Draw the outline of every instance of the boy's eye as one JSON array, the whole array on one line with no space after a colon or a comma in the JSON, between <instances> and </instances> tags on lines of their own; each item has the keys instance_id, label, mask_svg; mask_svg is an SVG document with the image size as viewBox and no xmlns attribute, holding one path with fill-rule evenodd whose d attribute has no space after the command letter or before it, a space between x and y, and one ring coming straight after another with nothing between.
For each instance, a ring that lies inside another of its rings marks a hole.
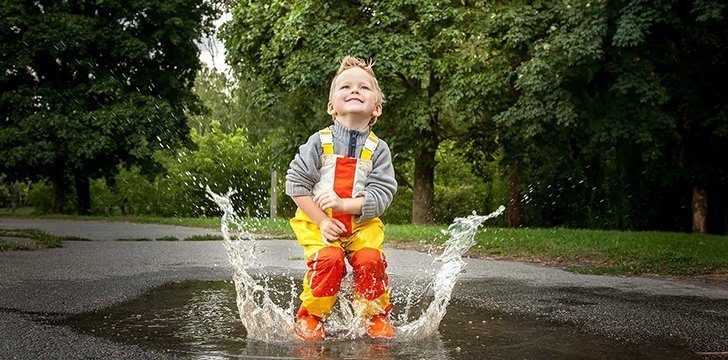
<instances>
[{"instance_id":1,"label":"boy's eye","mask_svg":"<svg viewBox=\"0 0 728 360\"><path fill-rule=\"evenodd\" d=\"M366 86L362 86L363 89L370 90L370 88L369 87L365 85Z\"/></svg>"},{"instance_id":2,"label":"boy's eye","mask_svg":"<svg viewBox=\"0 0 728 360\"><path fill-rule=\"evenodd\" d=\"M344 89L345 88L349 88L349 85L344 85L340 88Z\"/></svg>"}]
</instances>

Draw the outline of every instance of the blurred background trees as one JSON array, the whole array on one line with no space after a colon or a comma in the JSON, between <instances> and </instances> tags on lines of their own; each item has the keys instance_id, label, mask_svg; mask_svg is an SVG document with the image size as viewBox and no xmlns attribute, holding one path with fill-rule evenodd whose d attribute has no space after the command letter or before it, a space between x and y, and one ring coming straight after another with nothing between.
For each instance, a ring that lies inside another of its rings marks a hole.
<instances>
[{"instance_id":1,"label":"blurred background trees","mask_svg":"<svg viewBox=\"0 0 728 360\"><path fill-rule=\"evenodd\" d=\"M263 1L245 3L178 1L91 5L3 5L3 39L0 108L0 173L4 174L0 200L12 198L11 184L26 184L24 201L50 211L200 216L214 214L200 186L239 188L240 209L253 216L266 213L271 171L279 172L278 193L283 194L283 173L298 147L313 132L331 123L325 109L329 85L344 54L374 59L378 78L387 98L384 113L374 130L391 145L400 189L384 220L388 222L445 223L474 210L483 213L505 203L509 212L500 225L688 231L728 233L728 123L725 79L727 38L726 3L707 0L646 2L610 1L463 2L459 1ZM210 30L210 18L222 11L232 14L221 30L233 76L200 67L193 41ZM278 200L278 215L290 216L294 205L283 195Z\"/></svg>"},{"instance_id":2,"label":"blurred background trees","mask_svg":"<svg viewBox=\"0 0 728 360\"><path fill-rule=\"evenodd\" d=\"M100 2L83 1L75 2L40 1L34 2L4 2L0 8L2 35L0 112L3 116L0 135L0 170L12 178L47 179L53 188L52 212L63 212L69 187L74 188L76 213L85 214L91 212L89 178L112 178L119 165L148 164L155 149L179 146L188 136L185 108L196 111L199 106L191 88L200 65L195 40L211 28L214 9L201 0L137 1L111 1Z\"/></svg>"}]
</instances>

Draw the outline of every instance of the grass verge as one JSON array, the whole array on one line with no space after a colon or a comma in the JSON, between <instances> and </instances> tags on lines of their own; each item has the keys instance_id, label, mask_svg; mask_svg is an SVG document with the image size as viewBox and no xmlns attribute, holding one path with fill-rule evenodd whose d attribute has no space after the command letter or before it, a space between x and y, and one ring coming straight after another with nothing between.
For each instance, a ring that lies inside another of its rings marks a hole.
<instances>
[{"instance_id":1,"label":"grass verge","mask_svg":"<svg viewBox=\"0 0 728 360\"><path fill-rule=\"evenodd\" d=\"M715 276L720 279L728 279L728 237L712 235L660 232L642 232L570 229L560 228L533 229L487 228L476 233L476 244L467 255L474 257L523 260L557 266L573 272L593 274L613 274L628 275L651 274L681 276L693 276L702 275ZM391 225L385 225L385 238L388 244L398 247L426 250L431 247L442 245L447 237L442 233L446 226ZM22 217L80 220L101 220L178 225L214 229L219 229L219 218L170 218L139 216L116 216L35 215ZM295 238L286 218L262 219L247 222L252 232L276 238ZM220 240L219 235L190 236L183 240ZM7 213L0 210L0 215Z\"/></svg>"},{"instance_id":2,"label":"grass verge","mask_svg":"<svg viewBox=\"0 0 728 360\"><path fill-rule=\"evenodd\" d=\"M477 233L475 246L468 252L469 256L502 259L515 259L558 266L573 272L592 274L611 274L628 275L651 274L682 276L711 275L728 279L728 238L724 236L665 232L646 232L570 229L561 228L531 229L486 228ZM440 232L447 227L438 226L389 225L385 229L386 239L395 245L423 249L432 245L442 245L447 238Z\"/></svg>"},{"instance_id":3,"label":"grass verge","mask_svg":"<svg viewBox=\"0 0 728 360\"><path fill-rule=\"evenodd\" d=\"M0 237L9 238L28 239L33 240L33 244L27 244L19 242L5 241L0 240L0 251L21 250L30 250L42 248L50 248L61 247L63 238L55 236L39 230L31 229L0 229Z\"/></svg>"}]
</instances>

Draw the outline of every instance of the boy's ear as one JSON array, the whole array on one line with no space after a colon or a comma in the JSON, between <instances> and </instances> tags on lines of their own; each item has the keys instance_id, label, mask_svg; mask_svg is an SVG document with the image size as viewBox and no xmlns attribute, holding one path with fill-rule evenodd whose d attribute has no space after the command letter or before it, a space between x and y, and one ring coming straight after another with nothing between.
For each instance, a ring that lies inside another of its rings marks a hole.
<instances>
[{"instance_id":1,"label":"boy's ear","mask_svg":"<svg viewBox=\"0 0 728 360\"><path fill-rule=\"evenodd\" d=\"M381 104L377 104L379 105L376 105L374 110L373 111L372 116L374 117L378 117L382 114L382 110L383 108Z\"/></svg>"},{"instance_id":2,"label":"boy's ear","mask_svg":"<svg viewBox=\"0 0 728 360\"><path fill-rule=\"evenodd\" d=\"M369 126L371 127L372 126L377 122L378 118L382 113L382 105L380 104L378 105L377 105L372 113L372 117L369 122Z\"/></svg>"},{"instance_id":3,"label":"boy's ear","mask_svg":"<svg viewBox=\"0 0 728 360\"><path fill-rule=\"evenodd\" d=\"M327 107L327 113L332 116L334 116L336 112L335 111L332 102L328 102Z\"/></svg>"}]
</instances>

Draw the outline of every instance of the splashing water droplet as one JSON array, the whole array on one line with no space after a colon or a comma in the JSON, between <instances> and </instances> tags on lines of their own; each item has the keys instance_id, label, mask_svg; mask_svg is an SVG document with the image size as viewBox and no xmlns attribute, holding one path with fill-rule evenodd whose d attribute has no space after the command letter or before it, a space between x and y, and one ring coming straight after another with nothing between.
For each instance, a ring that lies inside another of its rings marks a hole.
<instances>
[{"instance_id":1,"label":"splashing water droplet","mask_svg":"<svg viewBox=\"0 0 728 360\"><path fill-rule=\"evenodd\" d=\"M237 304L241 321L246 330L249 339L280 342L291 342L295 320L294 300L297 296L294 278L290 278L290 299L285 309L272 301L272 294L283 295L269 286L266 276L261 280L256 280L247 271L256 267L258 257L261 253L257 241L251 232L252 227L242 220L235 212L230 197L237 192L231 189L224 195L216 194L206 187L207 196L216 203L223 212L221 220L221 230L230 262L233 268L233 280L237 294ZM442 264L427 286L413 286L401 294L405 299L399 299L393 293L394 302L402 305L402 312L393 323L396 325L395 338L400 341L406 341L422 339L436 333L440 323L444 316L456 281L465 265L462 257L475 243L475 235L479 227L487 220L500 215L506 209L502 205L494 212L484 216L474 214L463 218L456 218L444 233L449 236L442 254L433 261ZM327 338L354 339L363 336L365 319L361 318L362 305L352 299L353 280L348 275L342 282L337 307L326 323ZM434 297L417 318L408 322L409 316L416 303L424 298L424 294L430 291L434 292ZM258 219L252 219L253 224Z\"/></svg>"}]
</instances>

